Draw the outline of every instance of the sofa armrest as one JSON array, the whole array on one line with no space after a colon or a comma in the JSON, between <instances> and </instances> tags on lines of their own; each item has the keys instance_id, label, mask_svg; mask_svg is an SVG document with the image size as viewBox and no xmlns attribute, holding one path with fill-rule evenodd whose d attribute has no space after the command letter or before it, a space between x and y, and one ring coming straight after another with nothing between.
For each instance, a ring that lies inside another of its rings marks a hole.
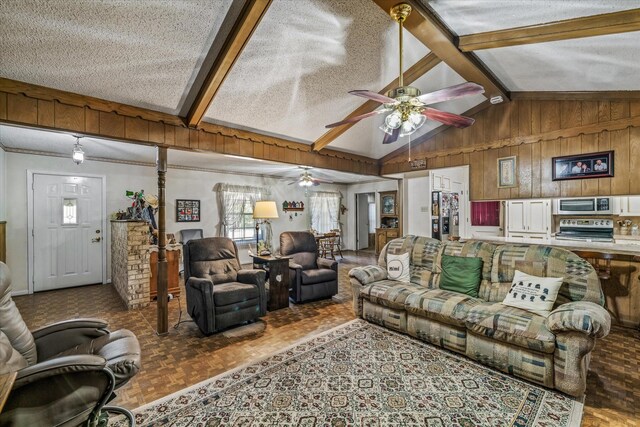
<instances>
[{"instance_id":1,"label":"sofa armrest","mask_svg":"<svg viewBox=\"0 0 640 427\"><path fill-rule=\"evenodd\" d=\"M203 278L194 277L190 277L185 285L186 286L191 287L198 290L198 291L202 291L205 287L213 287L213 283L211 280Z\"/></svg>"},{"instance_id":2,"label":"sofa armrest","mask_svg":"<svg viewBox=\"0 0 640 427\"><path fill-rule=\"evenodd\" d=\"M549 316L545 319L545 325L551 331L555 333L562 332L580 332L594 338L601 338L609 334L611 326L611 318L609 314L603 307L591 302L576 301L561 305L551 312Z\"/></svg>"},{"instance_id":3,"label":"sofa armrest","mask_svg":"<svg viewBox=\"0 0 640 427\"><path fill-rule=\"evenodd\" d=\"M349 277L355 279L363 285L367 285L380 280L384 280L388 278L387 270L381 267L372 265L368 266L358 267L354 268L349 271Z\"/></svg>"},{"instance_id":4,"label":"sofa armrest","mask_svg":"<svg viewBox=\"0 0 640 427\"><path fill-rule=\"evenodd\" d=\"M318 258L317 260L318 268L321 269L331 269L337 272L338 268L338 263L337 261L323 258Z\"/></svg>"},{"instance_id":5,"label":"sofa armrest","mask_svg":"<svg viewBox=\"0 0 640 427\"><path fill-rule=\"evenodd\" d=\"M294 262L290 260L289 261L289 268L295 270L302 270L302 266L301 265Z\"/></svg>"},{"instance_id":6,"label":"sofa armrest","mask_svg":"<svg viewBox=\"0 0 640 427\"><path fill-rule=\"evenodd\" d=\"M264 286L266 278L266 273L264 270L260 270L254 269L256 270L237 270L237 279L239 283L253 284L259 287Z\"/></svg>"},{"instance_id":7,"label":"sofa armrest","mask_svg":"<svg viewBox=\"0 0 640 427\"><path fill-rule=\"evenodd\" d=\"M38 360L45 360L59 353L79 345L87 343L98 337L108 334L107 322L100 319L82 318L63 321L42 327L32 332L37 350Z\"/></svg>"}]
</instances>

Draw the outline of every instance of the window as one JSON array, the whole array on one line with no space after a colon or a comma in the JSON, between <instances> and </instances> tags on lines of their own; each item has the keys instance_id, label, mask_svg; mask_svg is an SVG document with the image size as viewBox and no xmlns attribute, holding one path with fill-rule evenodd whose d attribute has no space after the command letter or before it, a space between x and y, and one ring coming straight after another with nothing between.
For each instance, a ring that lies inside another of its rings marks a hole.
<instances>
[{"instance_id":1,"label":"window","mask_svg":"<svg viewBox=\"0 0 640 427\"><path fill-rule=\"evenodd\" d=\"M313 192L310 196L310 199L311 228L319 233L324 233L329 232L332 230L340 229L339 218L339 214L341 195L339 192Z\"/></svg>"},{"instance_id":2,"label":"window","mask_svg":"<svg viewBox=\"0 0 640 427\"><path fill-rule=\"evenodd\" d=\"M253 208L256 201L264 199L268 194L266 189L259 187L246 186L223 184L217 184L217 188L220 210L220 236L228 237L237 242L248 242L255 241L255 222L253 218ZM260 238L262 235L263 230L260 230Z\"/></svg>"},{"instance_id":3,"label":"window","mask_svg":"<svg viewBox=\"0 0 640 427\"><path fill-rule=\"evenodd\" d=\"M77 199L63 198L63 224L68 225L75 225L78 223L77 214Z\"/></svg>"},{"instance_id":4,"label":"window","mask_svg":"<svg viewBox=\"0 0 640 427\"><path fill-rule=\"evenodd\" d=\"M227 228L226 236L237 241L248 241L255 240L255 222L252 216L253 212L253 205L247 198L243 203L239 203L232 207L233 211L232 215L237 216L240 220Z\"/></svg>"}]
</instances>

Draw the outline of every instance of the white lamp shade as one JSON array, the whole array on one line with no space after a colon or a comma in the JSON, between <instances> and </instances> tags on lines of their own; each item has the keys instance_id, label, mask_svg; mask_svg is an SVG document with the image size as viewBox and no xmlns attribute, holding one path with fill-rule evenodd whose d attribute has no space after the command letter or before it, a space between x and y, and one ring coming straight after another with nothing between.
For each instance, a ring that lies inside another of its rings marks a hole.
<instances>
[{"instance_id":1,"label":"white lamp shade","mask_svg":"<svg viewBox=\"0 0 640 427\"><path fill-rule=\"evenodd\" d=\"M253 212L253 219L275 219L279 218L277 207L275 201L257 201L254 207Z\"/></svg>"}]
</instances>

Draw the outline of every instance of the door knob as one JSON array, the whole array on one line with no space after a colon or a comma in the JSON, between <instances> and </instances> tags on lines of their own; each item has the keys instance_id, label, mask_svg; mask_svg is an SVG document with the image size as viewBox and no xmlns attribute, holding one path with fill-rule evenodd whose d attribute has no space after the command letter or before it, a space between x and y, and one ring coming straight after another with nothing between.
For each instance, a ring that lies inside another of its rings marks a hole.
<instances>
[{"instance_id":1,"label":"door knob","mask_svg":"<svg viewBox=\"0 0 640 427\"><path fill-rule=\"evenodd\" d=\"M101 237L95 237L97 238L93 238L91 241L92 243L99 242L101 241Z\"/></svg>"}]
</instances>

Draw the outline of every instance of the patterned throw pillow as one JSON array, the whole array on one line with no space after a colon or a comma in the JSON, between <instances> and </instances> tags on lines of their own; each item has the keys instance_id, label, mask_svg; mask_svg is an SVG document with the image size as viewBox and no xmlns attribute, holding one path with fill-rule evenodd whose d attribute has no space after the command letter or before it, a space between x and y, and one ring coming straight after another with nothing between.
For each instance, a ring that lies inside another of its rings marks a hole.
<instances>
[{"instance_id":1,"label":"patterned throw pillow","mask_svg":"<svg viewBox=\"0 0 640 427\"><path fill-rule=\"evenodd\" d=\"M409 282L410 280L409 253L398 254L400 255L387 254L387 270L388 278L393 280L397 280L403 282Z\"/></svg>"},{"instance_id":2,"label":"patterned throw pillow","mask_svg":"<svg viewBox=\"0 0 640 427\"><path fill-rule=\"evenodd\" d=\"M560 288L563 282L563 278L540 277L529 275L516 269L511 288L504 300L503 304L529 311L547 318L552 310Z\"/></svg>"}]
</instances>

